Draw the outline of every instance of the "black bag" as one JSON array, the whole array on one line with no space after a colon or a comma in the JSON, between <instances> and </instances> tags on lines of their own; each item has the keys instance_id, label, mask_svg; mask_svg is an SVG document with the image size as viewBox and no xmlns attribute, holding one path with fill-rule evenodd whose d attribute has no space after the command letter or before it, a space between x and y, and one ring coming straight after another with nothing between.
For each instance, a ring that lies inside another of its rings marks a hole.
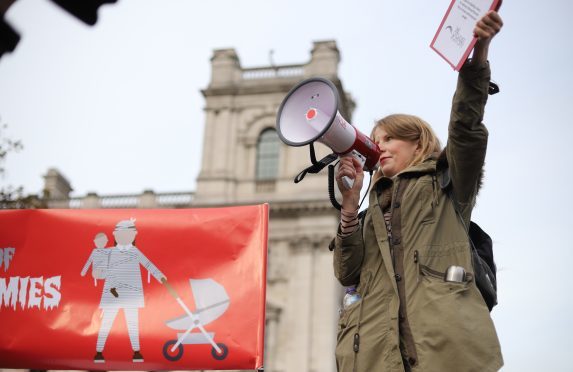
<instances>
[{"instance_id":1,"label":"black bag","mask_svg":"<svg viewBox=\"0 0 573 372\"><path fill-rule=\"evenodd\" d=\"M469 230L469 237L472 248L472 257L474 269L474 276L477 286L480 291L490 312L497 303L497 291L496 268L493 256L493 245L492 240L489 235L482 230L477 224L471 220Z\"/></svg>"}]
</instances>

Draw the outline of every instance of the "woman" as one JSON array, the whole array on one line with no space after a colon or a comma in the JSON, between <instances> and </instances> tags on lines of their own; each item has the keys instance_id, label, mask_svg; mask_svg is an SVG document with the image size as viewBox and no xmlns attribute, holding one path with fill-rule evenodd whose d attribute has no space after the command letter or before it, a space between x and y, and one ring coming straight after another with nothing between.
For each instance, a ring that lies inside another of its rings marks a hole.
<instances>
[{"instance_id":1,"label":"woman","mask_svg":"<svg viewBox=\"0 0 573 372\"><path fill-rule=\"evenodd\" d=\"M139 326L139 307L144 309L145 305L140 265L144 266L159 282L166 283L165 275L134 245L137 232L134 219L118 221L113 234L117 245L109 251L109 258L104 286L100 303L100 308L104 310L96 344L96 354L94 358L94 363L105 363L103 352L104 348L115 319L122 308L123 310L128 333L134 354L132 358L133 362L144 362L143 356L140 351Z\"/></svg>"},{"instance_id":2,"label":"woman","mask_svg":"<svg viewBox=\"0 0 573 372\"><path fill-rule=\"evenodd\" d=\"M381 149L379 167L369 194L369 206L362 223L358 220L357 211L364 176L360 163L350 157L342 158L336 179L342 195L341 228L334 241L334 265L336 278L345 286L356 285L362 299L343 310L339 324L336 358L339 371L443 371L498 371L503 364L498 338L486 304L471 277L473 269L467 232L456 214L455 204L468 225L479 187L486 149L488 132L482 122L484 108L487 98L490 73L487 57L489 44L502 27L502 20L495 11L490 11L478 22L474 31L478 38L472 60L468 60L460 71L457 89L453 99L448 142L441 154L439 141L427 123L417 117L406 115L393 115L378 121L371 136ZM449 266L461 266L470 274L460 282L445 282L444 275ZM449 168L451 193L446 193L437 178ZM345 176L355 179L353 187L347 190L340 180Z\"/></svg>"}]
</instances>

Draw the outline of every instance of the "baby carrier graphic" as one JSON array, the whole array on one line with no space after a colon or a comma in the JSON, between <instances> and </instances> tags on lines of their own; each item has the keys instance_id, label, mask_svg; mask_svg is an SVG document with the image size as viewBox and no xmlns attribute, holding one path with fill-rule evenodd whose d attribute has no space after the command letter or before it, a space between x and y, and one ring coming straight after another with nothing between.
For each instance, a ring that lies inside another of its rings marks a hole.
<instances>
[{"instance_id":1,"label":"baby carrier graphic","mask_svg":"<svg viewBox=\"0 0 573 372\"><path fill-rule=\"evenodd\" d=\"M110 249L102 248L98 248L93 250L93 261L92 265L93 275L94 279L104 279L106 278L109 266L110 254Z\"/></svg>"},{"instance_id":2,"label":"baby carrier graphic","mask_svg":"<svg viewBox=\"0 0 573 372\"><path fill-rule=\"evenodd\" d=\"M189 279L196 306L195 312L191 312L172 287L167 282L166 285L170 293L178 302L185 312L182 316L169 320L165 322L167 326L173 329L184 332L177 334L177 339L167 341L164 345L163 350L163 354L166 359L172 361L177 361L183 356L183 345L212 344L211 355L217 360L222 360L226 358L228 354L228 349L226 345L222 343L217 343L213 340L215 336L214 332L207 332L203 326L219 318L226 311L229 306L230 301L227 293L223 286L212 279ZM196 328L200 331L197 332L190 332Z\"/></svg>"}]
</instances>

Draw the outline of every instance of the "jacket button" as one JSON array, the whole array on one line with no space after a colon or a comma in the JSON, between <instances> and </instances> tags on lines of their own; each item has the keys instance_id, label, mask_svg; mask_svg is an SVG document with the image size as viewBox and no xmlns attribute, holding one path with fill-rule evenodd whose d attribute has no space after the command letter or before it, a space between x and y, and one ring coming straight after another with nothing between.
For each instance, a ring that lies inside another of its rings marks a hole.
<instances>
[{"instance_id":1,"label":"jacket button","mask_svg":"<svg viewBox=\"0 0 573 372\"><path fill-rule=\"evenodd\" d=\"M400 279L402 279L400 274L395 274L395 280L398 282L402 280Z\"/></svg>"},{"instance_id":2,"label":"jacket button","mask_svg":"<svg viewBox=\"0 0 573 372\"><path fill-rule=\"evenodd\" d=\"M411 366L415 366L416 362L417 362L416 358L412 357L411 357L407 359L409 360L408 361L410 365Z\"/></svg>"},{"instance_id":3,"label":"jacket button","mask_svg":"<svg viewBox=\"0 0 573 372\"><path fill-rule=\"evenodd\" d=\"M394 238L392 241L393 245L399 245L401 243L401 239L399 238Z\"/></svg>"},{"instance_id":4,"label":"jacket button","mask_svg":"<svg viewBox=\"0 0 573 372\"><path fill-rule=\"evenodd\" d=\"M401 206L400 202L396 202L394 205L395 210L396 209L400 207Z\"/></svg>"}]
</instances>

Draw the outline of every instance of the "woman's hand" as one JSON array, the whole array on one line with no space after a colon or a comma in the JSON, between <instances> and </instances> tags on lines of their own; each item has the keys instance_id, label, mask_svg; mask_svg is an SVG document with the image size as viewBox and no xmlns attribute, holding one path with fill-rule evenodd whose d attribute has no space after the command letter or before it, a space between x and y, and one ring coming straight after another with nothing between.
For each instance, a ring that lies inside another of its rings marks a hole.
<instances>
[{"instance_id":1,"label":"woman's hand","mask_svg":"<svg viewBox=\"0 0 573 372\"><path fill-rule=\"evenodd\" d=\"M354 211L358 209L358 206L360 197L360 193L363 184L364 174L362 164L352 156L348 155L340 158L340 162L336 176L337 185L342 195L342 208L347 211ZM350 189L345 186L342 180L345 176L354 180L354 184Z\"/></svg>"},{"instance_id":2,"label":"woman's hand","mask_svg":"<svg viewBox=\"0 0 573 372\"><path fill-rule=\"evenodd\" d=\"M474 34L477 38L477 41L474 47L473 62L480 64L487 62L489 45L494 36L500 31L503 26L503 22L497 11L489 10L476 24L474 30Z\"/></svg>"}]
</instances>

